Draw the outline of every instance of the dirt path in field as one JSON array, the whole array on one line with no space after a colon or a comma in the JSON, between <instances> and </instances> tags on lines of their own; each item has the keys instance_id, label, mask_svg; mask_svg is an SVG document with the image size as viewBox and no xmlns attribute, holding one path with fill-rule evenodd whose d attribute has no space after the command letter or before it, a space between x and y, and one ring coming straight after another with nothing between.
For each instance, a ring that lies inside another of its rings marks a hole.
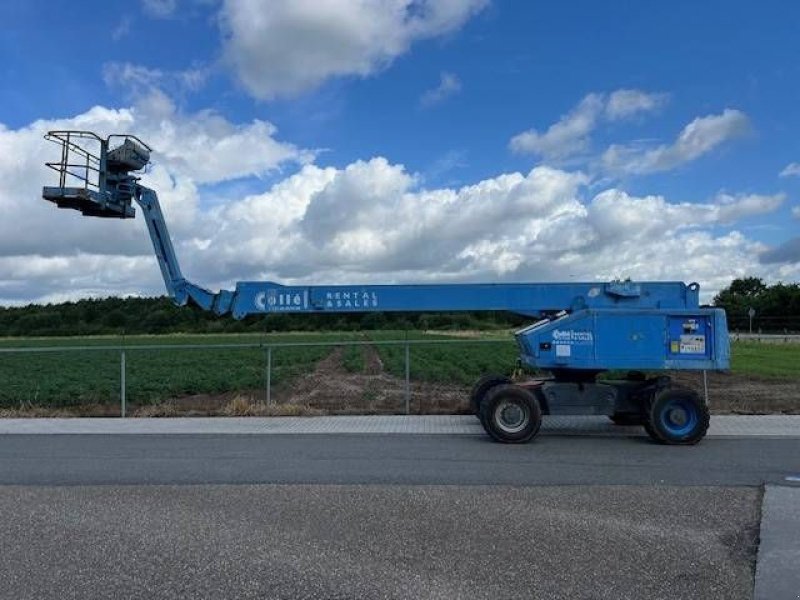
<instances>
[{"instance_id":1,"label":"dirt path in field","mask_svg":"<svg viewBox=\"0 0 800 600\"><path fill-rule=\"evenodd\" d=\"M773 379L750 375L708 372L709 404L713 413L721 414L730 413L739 414L800 414L800 381ZM702 373L682 372L674 372L670 375L679 383L693 388L702 393L703 387Z\"/></svg>"},{"instance_id":2,"label":"dirt path in field","mask_svg":"<svg viewBox=\"0 0 800 600\"><path fill-rule=\"evenodd\" d=\"M264 391L254 390L250 393L228 393L220 395L200 395L176 399L155 407L146 407L144 416L214 415L325 414L405 414L405 381L387 372L375 346L364 346L364 372L348 372L344 365L344 348L337 348L316 364L314 371L300 378L290 385L273 391L274 407L263 406ZM749 375L726 373L708 373L709 404L714 414L800 414L800 381L778 380ZM411 380L410 414L463 414L468 412L468 387ZM692 388L702 394L703 388L702 373L674 372L670 376L678 383Z\"/></svg>"},{"instance_id":3,"label":"dirt path in field","mask_svg":"<svg viewBox=\"0 0 800 600\"><path fill-rule=\"evenodd\" d=\"M331 414L396 414L405 412L405 381L386 371L377 349L372 345L363 346L364 371L360 372L348 372L344 366L344 348L337 348L318 363L313 372L300 378L289 389L276 392L275 397L278 402L307 406ZM458 386L412 381L410 399L410 413L415 414L450 414L468 412L468 389Z\"/></svg>"},{"instance_id":4,"label":"dirt path in field","mask_svg":"<svg viewBox=\"0 0 800 600\"><path fill-rule=\"evenodd\" d=\"M220 394L202 394L172 399L154 406L130 407L128 414L138 416L293 415L336 414L404 414L406 409L405 382L387 371L375 346L366 344L362 347L364 369L359 372L349 372L345 366L345 348L339 347L317 363L313 371L288 384L275 387L272 394L274 404L266 406L264 389ZM709 402L713 413L760 414L800 414L800 381L772 379L751 375L727 373L708 373ZM429 383L411 379L410 414L467 414L469 388L455 385ZM118 405L87 405L65 408L34 407L0 410L0 417L97 416L115 416L120 413ZM670 374L674 380L703 393L703 373L675 372Z\"/></svg>"},{"instance_id":5,"label":"dirt path in field","mask_svg":"<svg viewBox=\"0 0 800 600\"><path fill-rule=\"evenodd\" d=\"M316 369L296 382L291 388L276 396L277 401L297 405L305 405L328 414L393 414L405 412L404 380L386 372L375 346L363 346L365 368L363 372L353 373L346 370L343 363L344 349L338 348L317 364ZM709 402L713 413L770 414L800 414L800 382L729 373L708 373ZM468 387L438 384L411 380L411 414L455 414L468 412ZM703 387L702 373L676 372L670 375L680 384L688 386L702 393Z\"/></svg>"}]
</instances>

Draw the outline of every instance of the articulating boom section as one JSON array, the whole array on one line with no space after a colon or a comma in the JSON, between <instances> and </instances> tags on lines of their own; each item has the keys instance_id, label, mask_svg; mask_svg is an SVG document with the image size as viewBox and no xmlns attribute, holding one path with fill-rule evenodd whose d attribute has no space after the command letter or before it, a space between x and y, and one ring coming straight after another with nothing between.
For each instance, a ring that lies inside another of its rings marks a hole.
<instances>
[{"instance_id":1,"label":"articulating boom section","mask_svg":"<svg viewBox=\"0 0 800 600\"><path fill-rule=\"evenodd\" d=\"M523 363L536 368L593 372L611 369L727 369L729 365L729 342L724 310L699 307L699 285L679 282L533 283L491 284L310 286L285 286L270 282L238 282L234 291L211 292L186 280L182 274L155 191L141 185L135 173L145 168L150 159L150 148L133 135L113 135L103 139L88 131L52 131L45 138L61 145L61 160L46 164L59 173L59 186L43 188L43 197L63 208L77 209L88 217L134 218L133 201L141 207L168 293L179 306L191 300L204 309L240 318L255 314L396 311L449 311L504 310L542 319L516 334Z\"/></svg>"},{"instance_id":2,"label":"articulating boom section","mask_svg":"<svg viewBox=\"0 0 800 600\"><path fill-rule=\"evenodd\" d=\"M178 262L156 192L139 184L139 178L135 173L142 171L150 161L151 148L135 136L116 134L103 139L90 131L50 131L44 138L59 145L61 152L60 160L44 163L59 174L58 186L43 187L43 198L54 203L59 207L78 210L85 216L125 219L135 217L134 201L141 207L167 291L177 304L185 305L190 298L205 310L215 309L214 300L218 296L185 280Z\"/></svg>"}]
</instances>

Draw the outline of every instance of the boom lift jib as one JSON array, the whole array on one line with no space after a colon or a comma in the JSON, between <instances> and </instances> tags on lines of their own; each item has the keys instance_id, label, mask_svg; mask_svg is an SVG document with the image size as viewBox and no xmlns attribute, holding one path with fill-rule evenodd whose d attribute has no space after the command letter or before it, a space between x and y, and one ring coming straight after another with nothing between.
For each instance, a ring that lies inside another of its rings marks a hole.
<instances>
[{"instance_id":1,"label":"boom lift jib","mask_svg":"<svg viewBox=\"0 0 800 600\"><path fill-rule=\"evenodd\" d=\"M455 311L504 310L531 317L536 321L515 333L522 366L548 371L550 376L516 382L491 374L477 380L469 401L487 433L495 440L512 443L525 442L537 435L543 415L576 414L609 415L616 423L641 424L655 441L673 444L694 444L705 435L710 420L706 403L695 391L675 385L663 372L669 370L728 370L731 353L724 310L700 306L697 283L612 281L602 282L411 285L314 285L286 286L271 282L237 282L234 290L209 291L183 278L156 192L142 185L137 174L149 163L151 148L133 135L114 135L104 138L87 131L51 131L45 137L60 146L61 160L46 164L60 174L57 186L43 188L43 197L60 207L78 210L85 216L126 219L135 217L135 202L142 210L168 294L179 306L190 302L219 315L229 314L238 319L258 314L399 311ZM627 379L598 379L602 372L630 370ZM646 377L645 370L663 373Z\"/></svg>"}]
</instances>

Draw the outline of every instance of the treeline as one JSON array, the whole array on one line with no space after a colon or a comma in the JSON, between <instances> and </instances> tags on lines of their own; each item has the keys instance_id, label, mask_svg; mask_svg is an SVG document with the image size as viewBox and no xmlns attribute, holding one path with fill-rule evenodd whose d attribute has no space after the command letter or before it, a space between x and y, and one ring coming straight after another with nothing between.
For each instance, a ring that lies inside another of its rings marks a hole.
<instances>
[{"instance_id":1,"label":"treeline","mask_svg":"<svg viewBox=\"0 0 800 600\"><path fill-rule=\"evenodd\" d=\"M754 276L735 280L714 298L715 305L726 309L730 331L748 332L750 325L749 310L754 309L754 315L752 323L754 332L800 332L800 284L795 283L789 284L780 283L769 286L761 279Z\"/></svg>"},{"instance_id":2,"label":"treeline","mask_svg":"<svg viewBox=\"0 0 800 600\"><path fill-rule=\"evenodd\" d=\"M147 298L131 298L90 299L58 304L0 308L0 337L39 336L118 335L183 333L222 333L308 331L330 331L432 329L494 329L514 327L530 320L505 312L415 313L320 314L314 315L303 314L254 316L238 321L229 316L221 317L193 306L177 307L167 297Z\"/></svg>"}]
</instances>

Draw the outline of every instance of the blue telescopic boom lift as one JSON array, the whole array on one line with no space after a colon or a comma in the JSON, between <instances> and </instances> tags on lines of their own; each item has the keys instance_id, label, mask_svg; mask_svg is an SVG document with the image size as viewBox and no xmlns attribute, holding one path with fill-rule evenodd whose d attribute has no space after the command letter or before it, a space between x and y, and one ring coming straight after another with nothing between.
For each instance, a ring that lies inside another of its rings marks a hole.
<instances>
[{"instance_id":1,"label":"blue telescopic boom lift","mask_svg":"<svg viewBox=\"0 0 800 600\"><path fill-rule=\"evenodd\" d=\"M219 315L231 314L234 318L281 313L320 313L394 311L507 311L531 317L535 322L515 333L522 366L548 371L550 376L515 383L503 376L485 375L476 382L469 401L487 433L495 440L508 443L527 442L537 434L543 415L607 414L617 424L641 424L655 441L670 444L694 444L704 437L710 421L707 402L693 390L676 385L666 375L645 376L644 371L691 370L728 370L731 350L724 310L700 306L697 283L612 281L607 282L387 285L283 285L272 282L237 282L234 291L211 292L187 280L181 271L155 191L140 184L137 175L150 161L151 149L134 135L113 135L103 138L87 131L51 131L44 137L60 146L61 160L45 163L59 174L58 186L43 187L43 197L61 208L75 209L87 216L124 219L135 217L134 201L142 210L168 294L178 306L190 302ZM629 371L624 379L597 378L606 371Z\"/></svg>"}]
</instances>

